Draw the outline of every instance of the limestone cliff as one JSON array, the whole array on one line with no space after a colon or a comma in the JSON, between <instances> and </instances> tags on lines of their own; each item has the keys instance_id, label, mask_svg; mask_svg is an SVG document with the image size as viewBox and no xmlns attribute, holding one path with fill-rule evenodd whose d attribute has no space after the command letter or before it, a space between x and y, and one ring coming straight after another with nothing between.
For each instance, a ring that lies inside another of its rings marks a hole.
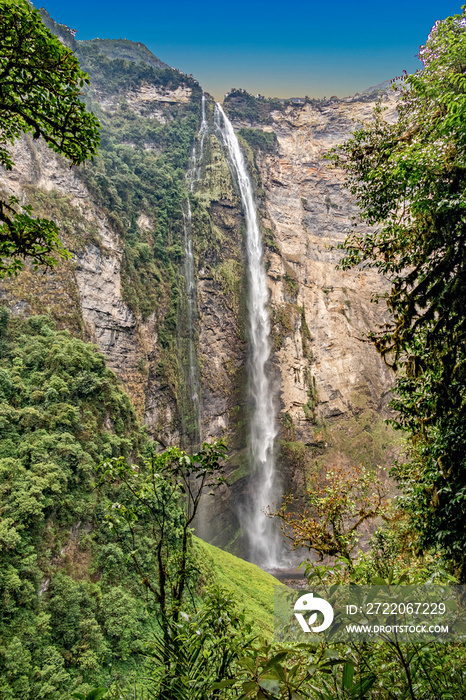
<instances>
[{"instance_id":1,"label":"limestone cliff","mask_svg":"<svg viewBox=\"0 0 466 700\"><path fill-rule=\"evenodd\" d=\"M281 375L278 390L285 441L305 443L321 465L350 460L385 463L393 453L383 454L395 438L379 418L386 415L393 375L368 341L367 333L383 321L386 313L383 302L376 305L370 299L388 289L387 282L371 270L340 271L336 267L342 255L338 246L355 223L363 230L354 201L344 187L342 173L334 169L324 158L329 149L345 141L355 126L369 119L378 95L364 95L342 100L320 101L292 101L278 106L259 99L256 111L251 110L251 97L232 93L225 102L238 130L243 130L251 143L261 143L256 134L252 139L251 129L276 136L274 149L255 148L259 199L265 240L268 244L267 261L273 323L274 359ZM387 119L395 119L395 98L385 92L383 96ZM295 445L293 450L302 457L304 451Z\"/></svg>"}]
</instances>

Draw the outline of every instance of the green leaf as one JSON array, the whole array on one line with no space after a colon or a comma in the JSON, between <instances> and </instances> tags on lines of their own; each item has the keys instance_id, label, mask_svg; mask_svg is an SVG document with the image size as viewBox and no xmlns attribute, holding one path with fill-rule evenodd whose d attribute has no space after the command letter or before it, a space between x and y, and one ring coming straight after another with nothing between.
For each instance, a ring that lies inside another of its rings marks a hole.
<instances>
[{"instance_id":1,"label":"green leaf","mask_svg":"<svg viewBox=\"0 0 466 700\"><path fill-rule=\"evenodd\" d=\"M346 662L343 668L342 681L342 686L344 690L351 690L353 684L354 670L354 664Z\"/></svg>"},{"instance_id":2,"label":"green leaf","mask_svg":"<svg viewBox=\"0 0 466 700\"><path fill-rule=\"evenodd\" d=\"M275 693L279 693L280 689L280 686L278 680L268 679L260 679L259 682L259 686L268 692Z\"/></svg>"},{"instance_id":3,"label":"green leaf","mask_svg":"<svg viewBox=\"0 0 466 700\"><path fill-rule=\"evenodd\" d=\"M229 680L223 680L218 682L214 682L212 685L213 690L214 689L221 689L233 686L233 685L237 682L233 679Z\"/></svg>"},{"instance_id":4,"label":"green leaf","mask_svg":"<svg viewBox=\"0 0 466 700\"><path fill-rule=\"evenodd\" d=\"M290 652L286 651L282 651L273 656L266 664L263 669L261 673L265 673L270 669L277 666L277 664L280 664L287 656Z\"/></svg>"},{"instance_id":5,"label":"green leaf","mask_svg":"<svg viewBox=\"0 0 466 700\"><path fill-rule=\"evenodd\" d=\"M362 698L367 692L374 684L376 680L376 676L374 674L370 674L359 681L354 685L351 694L353 698Z\"/></svg>"}]
</instances>

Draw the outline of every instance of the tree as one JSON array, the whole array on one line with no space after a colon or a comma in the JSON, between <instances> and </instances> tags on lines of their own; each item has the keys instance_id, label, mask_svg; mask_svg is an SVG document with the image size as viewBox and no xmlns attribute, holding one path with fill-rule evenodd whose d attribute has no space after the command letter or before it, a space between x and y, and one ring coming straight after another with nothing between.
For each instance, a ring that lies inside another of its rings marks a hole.
<instances>
[{"instance_id":1,"label":"tree","mask_svg":"<svg viewBox=\"0 0 466 700\"><path fill-rule=\"evenodd\" d=\"M230 664L230 646L217 648L218 656L212 652L212 630L206 635L197 636L200 620L186 636L181 633L189 607L186 597L197 572L191 552L191 528L197 512L204 488L218 486L226 480L218 474L221 459L225 457L226 447L222 441L203 443L201 451L191 456L173 446L159 454L154 453L139 466L128 463L123 457L110 459L100 465L100 484L116 500L110 500L107 507L107 521L118 542L126 551L142 583L155 602L160 631L155 634L154 641L147 655L156 661L156 672L152 682L160 688L156 695L161 700L175 700L186 697L205 697L205 684L214 682L207 672L208 661L219 668L214 673L214 680L219 680L215 674L225 672ZM217 592L215 608L217 617L221 617L221 596ZM199 696L191 686L190 694L184 695L191 681L199 685Z\"/></svg>"},{"instance_id":2,"label":"tree","mask_svg":"<svg viewBox=\"0 0 466 700\"><path fill-rule=\"evenodd\" d=\"M285 497L279 509L274 513L268 513L273 517L278 517L281 522L283 534L292 542L292 549L299 549L303 547L316 552L322 561L324 556L343 556L351 568L351 553L358 543L360 526L367 520L382 514L385 506L385 494L383 486L373 472L367 470L362 465L351 469L339 468L327 471L323 484L310 486L307 491L305 507L293 508L295 499L291 494Z\"/></svg>"},{"instance_id":3,"label":"tree","mask_svg":"<svg viewBox=\"0 0 466 700\"><path fill-rule=\"evenodd\" d=\"M56 152L65 156L74 166L81 163L95 154L99 142L98 129L99 125L95 116L87 111L81 99L82 89L89 80L87 74L81 71L77 60L71 50L63 45L44 25L38 12L27 0L0 0L0 165L11 171L14 165L10 147L23 133L32 132L34 139L42 138ZM0 276L15 274L24 266L24 258L30 258L33 266L57 264L54 254L64 257L70 256L60 242L58 227L50 220L33 218L31 207L21 207L17 198L0 199Z\"/></svg>"},{"instance_id":4,"label":"tree","mask_svg":"<svg viewBox=\"0 0 466 700\"><path fill-rule=\"evenodd\" d=\"M127 552L146 589L152 593L159 607L164 623L169 617L177 624L191 574L190 557L191 528L196 515L204 488L213 488L226 481L218 472L221 459L225 457L226 447L222 440L210 444L204 442L201 451L190 456L178 448L172 446L160 454L154 454L139 467L128 463L124 457L110 459L101 464L101 486L108 484L117 490L118 500L108 503L107 514L108 522L117 539ZM141 533L147 533L151 539L151 546L155 555L155 571L146 560L140 537Z\"/></svg>"},{"instance_id":5,"label":"tree","mask_svg":"<svg viewBox=\"0 0 466 700\"><path fill-rule=\"evenodd\" d=\"M393 319L371 335L376 347L398 372L393 405L399 412L394 425L408 432L411 452L407 464L397 467L395 473L404 487L403 503L419 529L421 546L439 545L459 569L464 581L466 576L466 366L466 18L464 13L436 23L419 55L424 65L416 74L402 77L399 87L398 118L395 124L385 121L382 103L377 106L372 122L355 132L351 139L330 156L346 171L349 190L356 196L362 219L375 228L364 236L356 228L345 240L346 256L341 264L344 269L357 265L376 268L390 280L391 288L385 299Z\"/></svg>"}]
</instances>

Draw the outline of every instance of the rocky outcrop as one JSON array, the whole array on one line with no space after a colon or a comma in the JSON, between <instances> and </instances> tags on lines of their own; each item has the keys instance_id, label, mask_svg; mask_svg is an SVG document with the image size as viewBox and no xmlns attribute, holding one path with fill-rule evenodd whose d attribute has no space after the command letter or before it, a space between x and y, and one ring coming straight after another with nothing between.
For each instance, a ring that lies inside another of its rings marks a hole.
<instances>
[{"instance_id":1,"label":"rocky outcrop","mask_svg":"<svg viewBox=\"0 0 466 700\"><path fill-rule=\"evenodd\" d=\"M14 169L0 173L0 194L5 197L16 196L22 204L32 204L35 215L53 218L60 228L63 242L72 253L72 260L60 260L57 266L45 274L35 274L28 266L14 279L0 281L0 296L15 313L33 314L50 313L58 323L97 345L105 355L109 365L123 381L141 418L145 420L152 434L162 445L175 444L180 440L179 412L173 390L159 371L161 354L157 336L167 308L164 300L154 312L143 315L130 303L132 280L123 272L127 254L120 223L87 185L81 169L70 167L67 161L50 150L42 140L35 141L28 134L12 146ZM192 88L184 86L142 86L112 95L97 91L91 93L95 104L101 96L100 110L114 113L124 102L128 121L134 118L134 114L161 125L173 119L169 110L185 107L191 96ZM142 235L150 240L156 224L154 212L142 208L136 223ZM154 146L150 142L146 150L153 152Z\"/></svg>"},{"instance_id":2,"label":"rocky outcrop","mask_svg":"<svg viewBox=\"0 0 466 700\"><path fill-rule=\"evenodd\" d=\"M35 142L27 135L13 149L14 170L2 174L2 194L17 196L22 203L33 203L36 215L52 216L61 228L64 242L74 254L70 262L60 262L55 270L45 274L33 273L28 267L15 279L1 281L0 292L12 308L26 314L51 313L63 327L69 328L99 346L106 356L110 366L124 382L141 414L145 399L145 379L138 370L138 364L148 351L141 339L146 335L128 305L122 301L121 286L121 269L122 247L117 235L109 224L104 213L95 203L86 187L62 158L56 155L41 142ZM52 299L49 290L54 288L57 293Z\"/></svg>"}]
</instances>

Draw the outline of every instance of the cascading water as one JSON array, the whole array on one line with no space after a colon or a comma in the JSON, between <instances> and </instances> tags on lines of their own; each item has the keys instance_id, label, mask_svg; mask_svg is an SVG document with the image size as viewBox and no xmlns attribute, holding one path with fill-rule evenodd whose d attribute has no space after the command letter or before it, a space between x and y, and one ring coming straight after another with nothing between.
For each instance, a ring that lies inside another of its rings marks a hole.
<instances>
[{"instance_id":1,"label":"cascading water","mask_svg":"<svg viewBox=\"0 0 466 700\"><path fill-rule=\"evenodd\" d=\"M251 451L255 482L255 492L251 512L244 516L245 526L250 542L252 560L266 568L274 568L280 565L280 538L270 519L264 515L263 509L271 504L276 495L275 479L274 440L276 433L276 414L270 382L265 369L270 355L270 324L268 310L268 292L266 275L263 260L263 248L252 184L240 146L232 125L218 103L215 110L215 125L220 133L239 187L246 223L246 240L249 292L248 306L250 345L250 378L249 383L253 406L250 431Z\"/></svg>"},{"instance_id":2,"label":"cascading water","mask_svg":"<svg viewBox=\"0 0 466 700\"><path fill-rule=\"evenodd\" d=\"M184 240L184 273L186 289L186 323L187 357L188 365L186 374L188 398L191 404L187 414L192 416L191 426L185 428L185 434L190 435L192 444L199 445L201 439L200 384L195 345L195 323L197 315L197 305L195 275L195 263L193 251L192 230L192 212L189 194L185 203L183 214ZM204 147L204 142L208 127L205 108L205 97L203 94L201 106L201 124L193 148L190 161L190 166L186 175L189 192L193 192L196 184L200 179ZM199 147L199 153L196 149L196 141Z\"/></svg>"},{"instance_id":3,"label":"cascading water","mask_svg":"<svg viewBox=\"0 0 466 700\"><path fill-rule=\"evenodd\" d=\"M205 136L208 132L208 124L206 119L205 96L202 94L201 109L201 124L197 135L197 139L199 143L199 155L196 156L195 145L193 151L193 174L191 178L191 192L194 188L194 184L200 180L201 174L201 169L203 158Z\"/></svg>"},{"instance_id":4,"label":"cascading water","mask_svg":"<svg viewBox=\"0 0 466 700\"><path fill-rule=\"evenodd\" d=\"M188 363L186 375L188 400L192 403L186 414L192 416L191 425L185 427L185 434L190 436L193 444L200 443L201 418L200 413L200 386L195 347L195 321L197 313L197 306L195 276L195 269L192 238L192 214L190 201L188 196L183 214L184 234L184 272L186 292L186 324L187 358Z\"/></svg>"}]
</instances>

